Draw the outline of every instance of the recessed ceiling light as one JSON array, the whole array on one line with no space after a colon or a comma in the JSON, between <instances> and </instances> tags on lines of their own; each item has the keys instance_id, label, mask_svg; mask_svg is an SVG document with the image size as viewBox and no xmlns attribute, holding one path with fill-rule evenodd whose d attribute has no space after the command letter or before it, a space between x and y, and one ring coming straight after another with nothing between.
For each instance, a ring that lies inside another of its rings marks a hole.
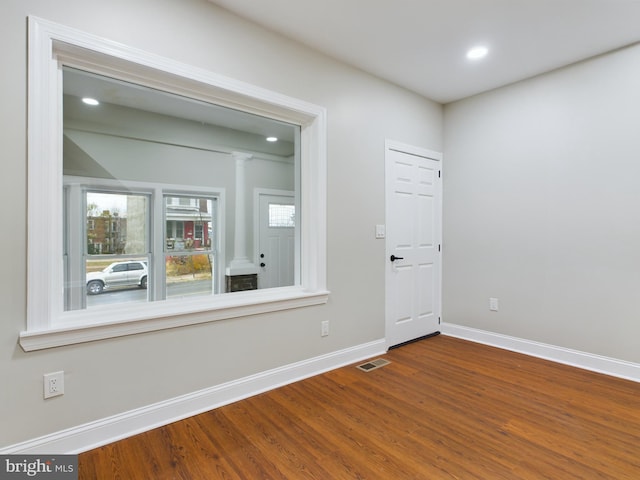
<instances>
[{"instance_id":1,"label":"recessed ceiling light","mask_svg":"<svg viewBox=\"0 0 640 480\"><path fill-rule=\"evenodd\" d=\"M467 58L473 60L480 59L484 57L488 54L488 48L483 46L478 46L471 48L467 53Z\"/></svg>"},{"instance_id":2,"label":"recessed ceiling light","mask_svg":"<svg viewBox=\"0 0 640 480\"><path fill-rule=\"evenodd\" d=\"M99 105L100 102L94 98L86 97L82 99L83 102L88 105L95 106Z\"/></svg>"},{"instance_id":3,"label":"recessed ceiling light","mask_svg":"<svg viewBox=\"0 0 640 480\"><path fill-rule=\"evenodd\" d=\"M271 142L277 142L279 138L272 136L266 138L266 141Z\"/></svg>"}]
</instances>

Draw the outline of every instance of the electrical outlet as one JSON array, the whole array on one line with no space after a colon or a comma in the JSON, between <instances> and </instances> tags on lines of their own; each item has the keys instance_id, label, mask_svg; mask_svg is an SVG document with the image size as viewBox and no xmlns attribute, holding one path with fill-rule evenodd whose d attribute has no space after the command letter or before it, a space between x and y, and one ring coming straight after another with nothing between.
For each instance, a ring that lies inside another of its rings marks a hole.
<instances>
[{"instance_id":1,"label":"electrical outlet","mask_svg":"<svg viewBox=\"0 0 640 480\"><path fill-rule=\"evenodd\" d=\"M58 372L49 373L43 375L44 383L44 399L62 395L64 394L64 371L60 371Z\"/></svg>"},{"instance_id":2,"label":"electrical outlet","mask_svg":"<svg viewBox=\"0 0 640 480\"><path fill-rule=\"evenodd\" d=\"M327 320L321 322L321 336L324 337L328 336L329 334L329 321Z\"/></svg>"},{"instance_id":3,"label":"electrical outlet","mask_svg":"<svg viewBox=\"0 0 640 480\"><path fill-rule=\"evenodd\" d=\"M498 298L494 298L492 297L490 298L489 299L489 309L492 311L498 311L499 304L498 303Z\"/></svg>"}]
</instances>

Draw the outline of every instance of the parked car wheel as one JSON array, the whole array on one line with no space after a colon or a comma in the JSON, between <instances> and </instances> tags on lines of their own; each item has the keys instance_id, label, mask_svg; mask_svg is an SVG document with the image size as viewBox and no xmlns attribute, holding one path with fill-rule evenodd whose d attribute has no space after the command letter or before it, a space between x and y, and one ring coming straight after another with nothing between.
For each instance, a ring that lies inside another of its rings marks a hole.
<instances>
[{"instance_id":1,"label":"parked car wheel","mask_svg":"<svg viewBox=\"0 0 640 480\"><path fill-rule=\"evenodd\" d=\"M147 278L146 276L142 278L140 283L140 287L146 289L147 287Z\"/></svg>"},{"instance_id":2,"label":"parked car wheel","mask_svg":"<svg viewBox=\"0 0 640 480\"><path fill-rule=\"evenodd\" d=\"M102 282L97 280L92 280L94 281L90 281L87 285L87 289L88 293L94 295L99 294L103 291L104 287L103 283Z\"/></svg>"}]
</instances>

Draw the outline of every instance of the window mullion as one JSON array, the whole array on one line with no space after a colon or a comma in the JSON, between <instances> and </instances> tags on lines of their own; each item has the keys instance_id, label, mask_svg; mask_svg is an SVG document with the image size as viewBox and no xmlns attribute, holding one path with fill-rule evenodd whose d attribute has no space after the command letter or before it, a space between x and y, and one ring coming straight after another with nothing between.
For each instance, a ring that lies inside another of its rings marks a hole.
<instances>
[{"instance_id":1,"label":"window mullion","mask_svg":"<svg viewBox=\"0 0 640 480\"><path fill-rule=\"evenodd\" d=\"M150 262L151 269L150 274L152 280L149 285L149 301L163 300L167 298L166 283L165 248L165 242L166 218L164 204L165 200L161 188L155 188L152 196L150 212L151 217Z\"/></svg>"}]
</instances>

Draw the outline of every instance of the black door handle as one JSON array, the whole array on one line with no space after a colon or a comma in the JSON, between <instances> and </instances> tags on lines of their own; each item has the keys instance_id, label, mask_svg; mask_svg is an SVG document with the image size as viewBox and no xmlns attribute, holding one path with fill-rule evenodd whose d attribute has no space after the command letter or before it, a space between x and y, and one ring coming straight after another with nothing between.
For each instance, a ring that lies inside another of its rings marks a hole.
<instances>
[{"instance_id":1,"label":"black door handle","mask_svg":"<svg viewBox=\"0 0 640 480\"><path fill-rule=\"evenodd\" d=\"M260 262L260 267L265 267L266 265L263 261L261 264Z\"/></svg>"},{"instance_id":2,"label":"black door handle","mask_svg":"<svg viewBox=\"0 0 640 480\"><path fill-rule=\"evenodd\" d=\"M390 261L393 262L396 260L401 260L405 258L403 257L398 257L392 254L390 257Z\"/></svg>"}]
</instances>

